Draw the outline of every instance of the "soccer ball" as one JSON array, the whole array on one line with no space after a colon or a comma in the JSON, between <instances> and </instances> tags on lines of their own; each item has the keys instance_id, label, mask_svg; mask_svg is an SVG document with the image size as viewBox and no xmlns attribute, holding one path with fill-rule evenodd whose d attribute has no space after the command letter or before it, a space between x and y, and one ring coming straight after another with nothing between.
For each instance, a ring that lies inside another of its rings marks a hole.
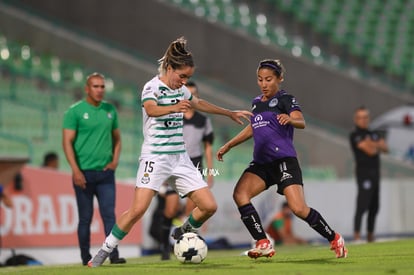
<instances>
[{"instance_id":1,"label":"soccer ball","mask_svg":"<svg viewBox=\"0 0 414 275\"><path fill-rule=\"evenodd\" d=\"M174 253L177 259L182 263L200 263L206 258L208 250L207 244L202 237L195 233L189 232L190 233L185 233L178 239L174 245Z\"/></svg>"}]
</instances>

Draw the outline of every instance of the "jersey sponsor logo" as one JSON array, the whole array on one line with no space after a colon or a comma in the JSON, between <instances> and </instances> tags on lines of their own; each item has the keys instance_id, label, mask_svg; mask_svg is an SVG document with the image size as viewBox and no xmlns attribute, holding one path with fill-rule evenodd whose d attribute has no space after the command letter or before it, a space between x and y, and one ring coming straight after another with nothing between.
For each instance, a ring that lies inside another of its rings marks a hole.
<instances>
[{"instance_id":1,"label":"jersey sponsor logo","mask_svg":"<svg viewBox=\"0 0 414 275\"><path fill-rule=\"evenodd\" d=\"M87 120L88 118L89 120L89 114L88 113L84 113L83 115L83 119Z\"/></svg>"},{"instance_id":2,"label":"jersey sponsor logo","mask_svg":"<svg viewBox=\"0 0 414 275\"><path fill-rule=\"evenodd\" d=\"M263 119L262 115L258 114L260 115L255 116L254 120L255 122L259 122L263 120Z\"/></svg>"},{"instance_id":3,"label":"jersey sponsor logo","mask_svg":"<svg viewBox=\"0 0 414 275\"><path fill-rule=\"evenodd\" d=\"M254 129L266 126L270 123L269 121L265 121L263 120L263 116L259 114L255 116L254 119L255 122L252 125L252 126Z\"/></svg>"},{"instance_id":4,"label":"jersey sponsor logo","mask_svg":"<svg viewBox=\"0 0 414 275\"><path fill-rule=\"evenodd\" d=\"M277 98L273 98L269 103L268 106L271 107L275 107L278 103L278 99Z\"/></svg>"},{"instance_id":5,"label":"jersey sponsor logo","mask_svg":"<svg viewBox=\"0 0 414 275\"><path fill-rule=\"evenodd\" d=\"M150 86L149 86L143 91L142 98L146 98L149 94L152 94L152 91ZM158 98L157 95L156 98Z\"/></svg>"},{"instance_id":6,"label":"jersey sponsor logo","mask_svg":"<svg viewBox=\"0 0 414 275\"><path fill-rule=\"evenodd\" d=\"M173 127L177 127L182 126L182 121L178 121L168 120L164 122L164 126L167 128Z\"/></svg>"},{"instance_id":7,"label":"jersey sponsor logo","mask_svg":"<svg viewBox=\"0 0 414 275\"><path fill-rule=\"evenodd\" d=\"M295 97L293 97L291 101L292 105L291 104L291 108L300 108L300 106Z\"/></svg>"}]
</instances>

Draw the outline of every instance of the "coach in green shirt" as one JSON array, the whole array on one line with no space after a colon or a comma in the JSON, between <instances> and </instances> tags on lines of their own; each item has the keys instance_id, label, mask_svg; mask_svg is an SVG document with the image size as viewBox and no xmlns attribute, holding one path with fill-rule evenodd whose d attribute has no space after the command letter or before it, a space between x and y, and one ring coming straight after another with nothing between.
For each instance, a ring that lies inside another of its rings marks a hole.
<instances>
[{"instance_id":1,"label":"coach in green shirt","mask_svg":"<svg viewBox=\"0 0 414 275\"><path fill-rule=\"evenodd\" d=\"M106 236L110 233L115 221L115 170L118 164L121 148L121 141L116 108L103 100L105 93L105 77L98 73L92 73L87 79L85 87L86 98L74 104L65 112L63 122L63 147L67 160L71 167L73 183L77 202L79 219L78 228L78 239L80 247L82 263L86 265L91 258L90 249L90 230L93 214L93 200L95 195L98 201L100 212L103 222ZM126 263L125 259L119 257L119 253L116 248L110 255L110 263Z\"/></svg>"}]
</instances>

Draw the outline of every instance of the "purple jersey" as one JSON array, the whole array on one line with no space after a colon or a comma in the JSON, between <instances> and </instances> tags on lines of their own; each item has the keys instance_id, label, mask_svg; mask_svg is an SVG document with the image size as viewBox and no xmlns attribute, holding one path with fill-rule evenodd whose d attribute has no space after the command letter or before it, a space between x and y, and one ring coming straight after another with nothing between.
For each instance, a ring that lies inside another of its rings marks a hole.
<instances>
[{"instance_id":1,"label":"purple jersey","mask_svg":"<svg viewBox=\"0 0 414 275\"><path fill-rule=\"evenodd\" d=\"M252 111L251 124L253 131L254 144L253 161L261 164L275 161L275 160L287 157L296 157L296 151L293 144L293 139L294 127L289 124L284 126L280 125L277 119L277 114L290 114L291 112L296 110L301 111L299 104L293 96L286 93L284 90L280 90L274 97L266 101L261 101L262 95L259 96L253 99L252 106Z\"/></svg>"}]
</instances>

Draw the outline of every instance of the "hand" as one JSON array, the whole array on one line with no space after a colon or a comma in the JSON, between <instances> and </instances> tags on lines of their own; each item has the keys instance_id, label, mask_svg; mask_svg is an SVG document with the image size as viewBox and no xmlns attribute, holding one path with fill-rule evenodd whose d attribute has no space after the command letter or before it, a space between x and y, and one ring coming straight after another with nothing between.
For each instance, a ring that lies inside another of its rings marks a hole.
<instances>
[{"instance_id":1,"label":"hand","mask_svg":"<svg viewBox=\"0 0 414 275\"><path fill-rule=\"evenodd\" d=\"M210 170L208 170L207 181L207 185L208 183L209 188L212 188L214 183L214 178L212 174L211 175Z\"/></svg>"},{"instance_id":2,"label":"hand","mask_svg":"<svg viewBox=\"0 0 414 275\"><path fill-rule=\"evenodd\" d=\"M83 174L80 170L76 171L73 171L73 176L72 174L74 184L77 186L78 186L83 189L87 188L86 187L86 180Z\"/></svg>"},{"instance_id":3,"label":"hand","mask_svg":"<svg viewBox=\"0 0 414 275\"><path fill-rule=\"evenodd\" d=\"M224 145L217 151L216 156L217 160L219 161L223 161L223 157L230 149L230 145L229 147L226 143L226 145Z\"/></svg>"},{"instance_id":4,"label":"hand","mask_svg":"<svg viewBox=\"0 0 414 275\"><path fill-rule=\"evenodd\" d=\"M189 100L180 100L177 104L173 105L175 108L175 112L180 113L180 112L184 113L188 111L192 106Z\"/></svg>"},{"instance_id":5,"label":"hand","mask_svg":"<svg viewBox=\"0 0 414 275\"><path fill-rule=\"evenodd\" d=\"M290 123L291 121L291 117L289 115L285 114L278 114L277 117L276 117L280 125L286 125Z\"/></svg>"},{"instance_id":6,"label":"hand","mask_svg":"<svg viewBox=\"0 0 414 275\"><path fill-rule=\"evenodd\" d=\"M241 111L231 111L231 113L230 118L239 124L243 125L244 124L242 120L240 119L244 119L249 122L250 122L250 116L254 116L253 115L252 113L248 111L243 110Z\"/></svg>"},{"instance_id":7,"label":"hand","mask_svg":"<svg viewBox=\"0 0 414 275\"><path fill-rule=\"evenodd\" d=\"M110 170L111 170L115 171L117 167L117 163L111 162L109 163L105 166L103 170L105 171L109 169Z\"/></svg>"}]
</instances>

